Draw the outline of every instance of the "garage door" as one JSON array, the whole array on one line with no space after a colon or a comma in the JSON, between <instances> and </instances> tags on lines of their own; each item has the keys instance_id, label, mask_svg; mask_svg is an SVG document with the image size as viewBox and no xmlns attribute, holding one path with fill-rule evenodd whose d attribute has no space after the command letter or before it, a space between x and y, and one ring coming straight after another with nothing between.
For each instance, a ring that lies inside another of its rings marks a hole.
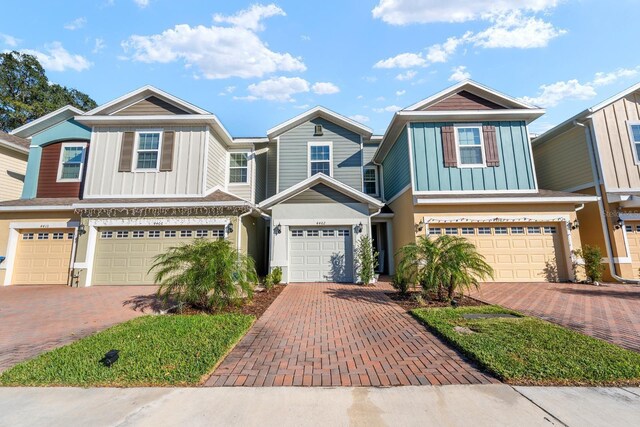
<instances>
[{"instance_id":1,"label":"garage door","mask_svg":"<svg viewBox=\"0 0 640 427\"><path fill-rule=\"evenodd\" d=\"M640 268L640 222L633 222L625 221L625 230L631 259L632 263L632 268L634 277L638 277Z\"/></svg>"},{"instance_id":2,"label":"garage door","mask_svg":"<svg viewBox=\"0 0 640 427\"><path fill-rule=\"evenodd\" d=\"M68 281L73 239L73 230L63 229L56 230L48 229L46 231L40 230L24 230L20 232L12 278L12 283L16 285L67 285Z\"/></svg>"},{"instance_id":3,"label":"garage door","mask_svg":"<svg viewBox=\"0 0 640 427\"><path fill-rule=\"evenodd\" d=\"M95 251L93 281L93 285L154 285L153 273L147 274L153 264L155 256L165 252L172 247L191 242L196 238L216 239L224 237L223 227L216 227L146 228L123 228L103 229L99 230Z\"/></svg>"},{"instance_id":4,"label":"garage door","mask_svg":"<svg viewBox=\"0 0 640 427\"><path fill-rule=\"evenodd\" d=\"M290 264L290 282L353 282L353 256L351 228L290 228Z\"/></svg>"},{"instance_id":5,"label":"garage door","mask_svg":"<svg viewBox=\"0 0 640 427\"><path fill-rule=\"evenodd\" d=\"M430 226L430 234L449 234L462 236L471 241L494 269L495 281L500 282L538 282L566 280L568 277L563 259L562 241L557 224L510 224L461 224L451 225L447 224Z\"/></svg>"}]
</instances>

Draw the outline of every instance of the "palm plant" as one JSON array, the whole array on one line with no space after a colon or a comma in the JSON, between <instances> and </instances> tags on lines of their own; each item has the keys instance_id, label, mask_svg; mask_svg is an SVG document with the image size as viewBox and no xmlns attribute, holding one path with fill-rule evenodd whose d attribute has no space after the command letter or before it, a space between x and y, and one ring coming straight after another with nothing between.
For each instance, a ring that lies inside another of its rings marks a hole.
<instances>
[{"instance_id":1,"label":"palm plant","mask_svg":"<svg viewBox=\"0 0 640 427\"><path fill-rule=\"evenodd\" d=\"M485 279L493 276L493 269L485 260L483 255L479 253L474 245L464 238L456 236L442 235L434 239L421 236L416 242L406 245L399 252L400 259L398 271L404 278L420 285L425 293L437 289L437 298L441 300L453 298L456 291L463 291L479 285L479 279Z\"/></svg>"},{"instance_id":2,"label":"palm plant","mask_svg":"<svg viewBox=\"0 0 640 427\"><path fill-rule=\"evenodd\" d=\"M243 297L251 298L253 294L253 289L258 280L253 259L233 249L229 241L223 240L210 240L198 239L191 243L171 248L166 252L155 257L154 263L148 272L155 271L155 280L159 284L158 295L165 302L174 299L182 304L186 304L198 309L209 310L226 307L237 302Z\"/></svg>"}]
</instances>

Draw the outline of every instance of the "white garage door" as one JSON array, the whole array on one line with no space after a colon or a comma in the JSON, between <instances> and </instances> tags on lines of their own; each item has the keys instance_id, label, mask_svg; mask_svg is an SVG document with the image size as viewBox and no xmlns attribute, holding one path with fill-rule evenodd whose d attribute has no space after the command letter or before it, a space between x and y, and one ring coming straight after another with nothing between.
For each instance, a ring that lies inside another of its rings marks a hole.
<instances>
[{"instance_id":1,"label":"white garage door","mask_svg":"<svg viewBox=\"0 0 640 427\"><path fill-rule=\"evenodd\" d=\"M350 228L340 227L333 228L290 228L290 244L289 248L290 260L289 265L291 282L353 282L353 256L352 233Z\"/></svg>"}]
</instances>

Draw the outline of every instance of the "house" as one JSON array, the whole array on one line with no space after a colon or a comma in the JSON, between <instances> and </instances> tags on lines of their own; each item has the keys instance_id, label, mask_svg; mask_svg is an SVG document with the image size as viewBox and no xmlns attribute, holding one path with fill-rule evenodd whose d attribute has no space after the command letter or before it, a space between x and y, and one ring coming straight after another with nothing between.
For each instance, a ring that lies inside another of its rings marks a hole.
<instances>
[{"instance_id":1,"label":"house","mask_svg":"<svg viewBox=\"0 0 640 427\"><path fill-rule=\"evenodd\" d=\"M21 195L26 172L27 160L29 149L29 141L25 139L0 131L0 201L5 201L19 198Z\"/></svg>"},{"instance_id":2,"label":"house","mask_svg":"<svg viewBox=\"0 0 640 427\"><path fill-rule=\"evenodd\" d=\"M394 214L392 221L394 251L420 236L445 234L462 236L473 242L494 269L496 281L523 282L569 280L574 279L572 251L580 246L580 234L575 228L576 212L597 198L592 195L560 192L538 187L527 124L543 115L544 111L472 81L464 81L396 113L388 127L373 160L380 165L383 199Z\"/></svg>"},{"instance_id":3,"label":"house","mask_svg":"<svg viewBox=\"0 0 640 427\"><path fill-rule=\"evenodd\" d=\"M369 236L378 254L380 274L394 274L397 249L422 235L455 234L472 240L496 270L496 281L571 280L572 276L572 249L580 247L580 234L575 228L576 212L597 196L538 189L527 125L544 111L467 80L395 114L384 136L373 135L370 128L324 107L315 107L268 130L265 137L233 138L214 114L148 85L87 112L66 106L13 131L12 136L29 140L30 150L24 187L20 199L0 202L0 248L6 248L0 270L2 284L70 284L74 286L153 284L153 275L148 272L155 256L171 247L198 238L229 239L236 248L256 259L259 274L280 266L285 282L358 281L356 252L363 236Z\"/></svg>"},{"instance_id":4,"label":"house","mask_svg":"<svg viewBox=\"0 0 640 427\"><path fill-rule=\"evenodd\" d=\"M606 266L605 279L625 282L640 279L640 178L640 83L600 103L579 113L533 140L533 150L540 184L551 189L598 196L600 202L586 205L578 213L579 227L582 243L597 246L602 250Z\"/></svg>"}]
</instances>

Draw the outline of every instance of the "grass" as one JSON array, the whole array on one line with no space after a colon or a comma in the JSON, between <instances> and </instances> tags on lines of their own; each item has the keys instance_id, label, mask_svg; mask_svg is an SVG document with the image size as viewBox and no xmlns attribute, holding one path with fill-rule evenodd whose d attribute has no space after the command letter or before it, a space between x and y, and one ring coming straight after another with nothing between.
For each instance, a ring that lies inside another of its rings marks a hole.
<instances>
[{"instance_id":1,"label":"grass","mask_svg":"<svg viewBox=\"0 0 640 427\"><path fill-rule=\"evenodd\" d=\"M525 317L518 313L495 306L481 306L477 307L416 309L411 313L443 338L500 380L512 384L527 385L640 385L640 354L535 318ZM494 318L490 319L462 319L464 313L506 313L518 315L517 319ZM466 334L455 331L454 326L466 327L474 333Z\"/></svg>"},{"instance_id":2,"label":"grass","mask_svg":"<svg viewBox=\"0 0 640 427\"><path fill-rule=\"evenodd\" d=\"M217 364L239 340L252 325L255 317L239 314L168 316L146 316L126 322L49 352L15 366L0 375L0 386L115 386L119 387L142 386L178 386L197 385ZM120 350L119 360L109 369L98 362L110 348Z\"/></svg>"}]
</instances>

